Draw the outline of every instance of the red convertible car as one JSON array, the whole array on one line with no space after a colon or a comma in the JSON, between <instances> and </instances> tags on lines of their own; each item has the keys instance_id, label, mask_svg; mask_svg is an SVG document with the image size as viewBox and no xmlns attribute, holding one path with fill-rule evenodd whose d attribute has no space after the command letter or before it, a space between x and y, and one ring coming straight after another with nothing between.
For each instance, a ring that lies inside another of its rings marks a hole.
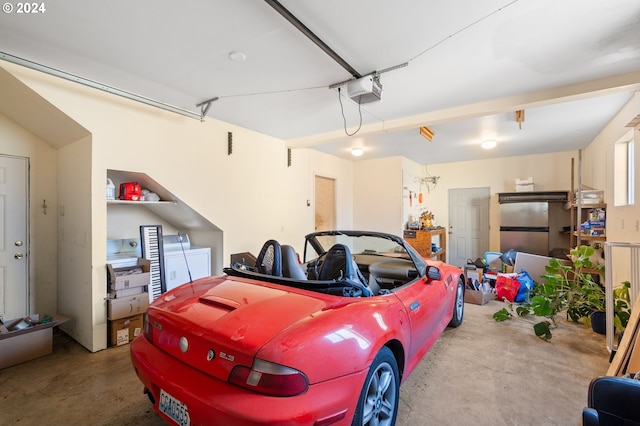
<instances>
[{"instance_id":1,"label":"red convertible car","mask_svg":"<svg viewBox=\"0 0 640 426\"><path fill-rule=\"evenodd\" d=\"M354 231L326 231L307 235L302 263L292 247L270 240L264 244L254 265L235 264L224 270L224 275L199 279L163 294L151 304L146 315L144 333L131 343L131 357L136 372L156 411L169 423L183 425L394 425L398 410L399 386L408 376L447 326L459 326L463 318L464 282L459 268L423 258L403 239L389 234Z\"/></svg>"}]
</instances>

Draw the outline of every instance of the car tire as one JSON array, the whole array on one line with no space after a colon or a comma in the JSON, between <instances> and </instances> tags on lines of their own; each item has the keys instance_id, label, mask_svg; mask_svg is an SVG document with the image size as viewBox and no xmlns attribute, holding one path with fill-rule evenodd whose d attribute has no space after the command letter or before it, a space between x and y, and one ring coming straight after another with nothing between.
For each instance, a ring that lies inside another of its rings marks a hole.
<instances>
[{"instance_id":1,"label":"car tire","mask_svg":"<svg viewBox=\"0 0 640 426\"><path fill-rule=\"evenodd\" d=\"M450 321L448 325L450 327L457 327L461 325L463 320L464 310L464 283L462 279L463 278L459 278L456 290L456 294L453 309L452 319Z\"/></svg>"},{"instance_id":2,"label":"car tire","mask_svg":"<svg viewBox=\"0 0 640 426\"><path fill-rule=\"evenodd\" d=\"M398 410L400 377L396 360L391 350L387 347L383 347L375 357L367 375L366 379L359 398L352 422L352 426L366 426L370 425L391 426L395 424Z\"/></svg>"}]
</instances>

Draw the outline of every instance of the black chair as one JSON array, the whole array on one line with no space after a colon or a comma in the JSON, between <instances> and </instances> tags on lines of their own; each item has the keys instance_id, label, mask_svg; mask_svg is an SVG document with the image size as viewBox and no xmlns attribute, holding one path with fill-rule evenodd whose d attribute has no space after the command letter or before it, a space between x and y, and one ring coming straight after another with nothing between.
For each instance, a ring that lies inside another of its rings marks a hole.
<instances>
[{"instance_id":1,"label":"black chair","mask_svg":"<svg viewBox=\"0 0 640 426\"><path fill-rule=\"evenodd\" d=\"M255 268L257 272L268 275L280 277L282 276L282 253L280 244L274 240L268 240L263 246L256 260Z\"/></svg>"},{"instance_id":2,"label":"black chair","mask_svg":"<svg viewBox=\"0 0 640 426\"><path fill-rule=\"evenodd\" d=\"M640 426L640 380L621 377L613 377L607 376L593 379L590 384L588 390L588 407L583 409L583 426Z\"/></svg>"},{"instance_id":3,"label":"black chair","mask_svg":"<svg viewBox=\"0 0 640 426\"><path fill-rule=\"evenodd\" d=\"M288 245L281 245L282 259L282 273L284 277L290 278L298 280L306 280L307 278L306 274L303 268L300 264L298 260L298 256L295 250L292 246Z\"/></svg>"}]
</instances>

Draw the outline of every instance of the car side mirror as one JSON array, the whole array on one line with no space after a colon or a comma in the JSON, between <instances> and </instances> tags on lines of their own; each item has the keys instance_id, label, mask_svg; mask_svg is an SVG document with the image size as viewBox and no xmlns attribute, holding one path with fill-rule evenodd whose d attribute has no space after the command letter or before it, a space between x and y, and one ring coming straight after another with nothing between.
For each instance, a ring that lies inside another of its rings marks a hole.
<instances>
[{"instance_id":1,"label":"car side mirror","mask_svg":"<svg viewBox=\"0 0 640 426\"><path fill-rule=\"evenodd\" d=\"M433 266L429 265L427 268L426 275L429 280L441 280L441 273L439 269L435 266Z\"/></svg>"}]
</instances>

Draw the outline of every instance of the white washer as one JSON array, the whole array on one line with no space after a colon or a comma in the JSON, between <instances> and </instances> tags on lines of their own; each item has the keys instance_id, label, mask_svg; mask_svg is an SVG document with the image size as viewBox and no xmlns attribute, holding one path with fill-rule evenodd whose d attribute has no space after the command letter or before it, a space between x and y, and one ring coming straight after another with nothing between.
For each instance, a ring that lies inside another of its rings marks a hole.
<instances>
[{"instance_id":1,"label":"white washer","mask_svg":"<svg viewBox=\"0 0 640 426\"><path fill-rule=\"evenodd\" d=\"M211 274L211 247L206 247L191 246L183 252L181 249L177 250L165 250L164 255L164 267L165 283L167 291L190 281L190 277L194 280L212 275Z\"/></svg>"}]
</instances>

